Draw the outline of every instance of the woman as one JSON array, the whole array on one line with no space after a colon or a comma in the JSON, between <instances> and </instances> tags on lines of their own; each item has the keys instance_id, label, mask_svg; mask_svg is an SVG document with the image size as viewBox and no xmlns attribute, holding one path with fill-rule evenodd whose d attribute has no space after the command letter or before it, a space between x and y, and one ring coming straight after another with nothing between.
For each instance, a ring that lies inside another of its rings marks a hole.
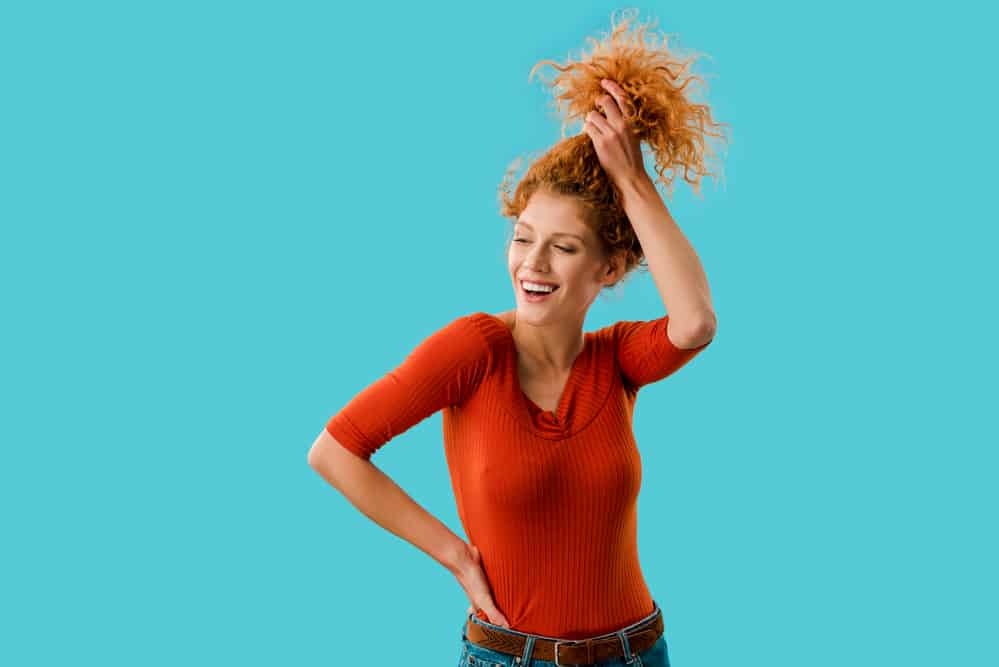
<instances>
[{"instance_id":1,"label":"woman","mask_svg":"<svg viewBox=\"0 0 999 667\"><path fill-rule=\"evenodd\" d=\"M641 141L652 145L660 178L667 168L702 174L705 126L713 124L708 107L688 101L683 68L666 49L647 45L644 26L629 37L626 18L585 62L556 67L571 117L585 114L583 133L561 141L530 167L513 192L504 178L501 213L515 223L506 256L517 308L496 315L477 312L457 318L422 342L398 367L359 393L329 421L310 451L308 462L370 519L424 551L452 572L472 603L462 627L462 665L668 665L661 610L646 586L638 561L636 505L642 466L630 424L638 390L677 371L710 343L717 328L707 282L696 254L668 212L642 162ZM378 447L442 409L445 452L459 516L470 542L466 543L416 503L369 461ZM582 332L587 309L602 290L619 284L645 258L669 315L646 321L622 321L594 332Z\"/></svg>"}]
</instances>

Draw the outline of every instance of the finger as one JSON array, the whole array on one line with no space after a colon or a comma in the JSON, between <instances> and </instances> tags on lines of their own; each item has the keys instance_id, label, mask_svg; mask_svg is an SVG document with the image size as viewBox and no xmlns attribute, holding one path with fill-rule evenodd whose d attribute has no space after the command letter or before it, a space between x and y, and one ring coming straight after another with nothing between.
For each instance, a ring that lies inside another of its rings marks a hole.
<instances>
[{"instance_id":1,"label":"finger","mask_svg":"<svg viewBox=\"0 0 999 667\"><path fill-rule=\"evenodd\" d=\"M608 121L603 115L596 111L590 111L585 118L586 123L596 128L598 135L613 134L614 129L608 125Z\"/></svg>"},{"instance_id":2,"label":"finger","mask_svg":"<svg viewBox=\"0 0 999 667\"><path fill-rule=\"evenodd\" d=\"M589 137L591 145L595 147L599 145L603 145L606 140L606 136L592 123L586 121L582 133L587 135Z\"/></svg>"},{"instance_id":3,"label":"finger","mask_svg":"<svg viewBox=\"0 0 999 667\"><path fill-rule=\"evenodd\" d=\"M603 95L597 102L598 107L602 110L608 122L612 127L623 128L626 124L620 108L620 104L615 97L608 95Z\"/></svg>"},{"instance_id":4,"label":"finger","mask_svg":"<svg viewBox=\"0 0 999 667\"><path fill-rule=\"evenodd\" d=\"M491 623L506 628L510 628L509 623L505 616L493 605L490 603L484 608Z\"/></svg>"},{"instance_id":5,"label":"finger","mask_svg":"<svg viewBox=\"0 0 999 667\"><path fill-rule=\"evenodd\" d=\"M607 79L601 80L601 85L612 95L621 114L624 119L627 107L625 103L626 99L626 91L614 81Z\"/></svg>"}]
</instances>

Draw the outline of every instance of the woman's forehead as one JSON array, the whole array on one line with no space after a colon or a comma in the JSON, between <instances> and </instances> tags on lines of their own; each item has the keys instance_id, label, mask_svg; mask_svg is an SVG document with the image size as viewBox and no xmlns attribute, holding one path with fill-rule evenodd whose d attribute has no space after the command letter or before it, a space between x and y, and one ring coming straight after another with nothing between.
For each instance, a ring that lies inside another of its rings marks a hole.
<instances>
[{"instance_id":1,"label":"woman's forehead","mask_svg":"<svg viewBox=\"0 0 999 667\"><path fill-rule=\"evenodd\" d=\"M525 229L554 236L561 235L574 236L582 240L588 237L590 232L579 203L575 201L570 197L545 194L535 194L518 217L515 224Z\"/></svg>"},{"instance_id":2,"label":"woman's forehead","mask_svg":"<svg viewBox=\"0 0 999 667\"><path fill-rule=\"evenodd\" d=\"M581 242L586 242L585 234L587 230L573 228L575 231L567 231L565 225L560 225L557 230L549 233L550 236L557 237L564 237L573 238ZM534 226L523 220L519 220L516 225L531 232L536 231ZM546 227L544 224L539 227L544 231Z\"/></svg>"}]
</instances>

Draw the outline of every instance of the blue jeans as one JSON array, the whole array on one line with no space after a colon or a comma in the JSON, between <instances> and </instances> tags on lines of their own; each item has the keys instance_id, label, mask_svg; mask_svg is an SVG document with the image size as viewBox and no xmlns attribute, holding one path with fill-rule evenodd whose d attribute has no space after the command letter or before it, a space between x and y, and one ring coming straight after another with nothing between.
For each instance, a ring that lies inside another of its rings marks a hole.
<instances>
[{"instance_id":1,"label":"blue jeans","mask_svg":"<svg viewBox=\"0 0 999 667\"><path fill-rule=\"evenodd\" d=\"M654 644L641 653L633 653L627 645L625 634L633 628L653 618L661 611L654 600L655 609L646 617L617 631L597 636L601 638L617 635L622 643L624 656L585 666L586 667L670 667L664 631ZM465 633L465 624L462 624L462 650L457 667L554 667L556 662L532 658L529 662L522 656L516 656L482 647L469 641ZM559 638L528 634L491 624L470 613L466 619L483 626L526 637L525 654L529 654L537 638L554 640Z\"/></svg>"}]
</instances>

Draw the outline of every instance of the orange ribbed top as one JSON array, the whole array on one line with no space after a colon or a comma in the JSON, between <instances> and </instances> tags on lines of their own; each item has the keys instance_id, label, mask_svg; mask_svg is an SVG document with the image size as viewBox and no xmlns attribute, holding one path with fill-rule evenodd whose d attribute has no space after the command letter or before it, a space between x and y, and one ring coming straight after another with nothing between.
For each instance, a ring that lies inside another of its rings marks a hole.
<instances>
[{"instance_id":1,"label":"orange ribbed top","mask_svg":"<svg viewBox=\"0 0 999 667\"><path fill-rule=\"evenodd\" d=\"M639 387L670 376L709 344L686 350L675 347L667 336L668 316L648 321L622 321L584 335L585 345L575 360L555 413L542 410L520 390L516 345L506 322L491 314L478 312L457 318L419 344L400 365L356 395L325 427L332 437L355 454L368 460L383 444L439 410L443 410L443 441L459 516L469 541L478 547L495 602L515 631L574 640L607 633L640 620L653 611L653 602L640 567L637 548L637 499L642 478L641 462L632 429L632 415Z\"/></svg>"}]
</instances>

